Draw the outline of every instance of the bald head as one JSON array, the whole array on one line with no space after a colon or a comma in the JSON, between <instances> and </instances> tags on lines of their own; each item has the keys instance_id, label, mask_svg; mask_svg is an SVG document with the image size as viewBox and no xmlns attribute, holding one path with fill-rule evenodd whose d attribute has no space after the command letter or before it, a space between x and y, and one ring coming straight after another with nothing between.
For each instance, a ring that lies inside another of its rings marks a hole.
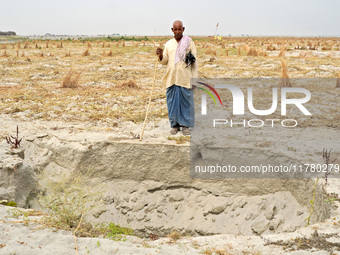
<instances>
[{"instance_id":1,"label":"bald head","mask_svg":"<svg viewBox=\"0 0 340 255\"><path fill-rule=\"evenodd\" d=\"M182 21L178 20L177 20L173 22L173 28L176 24L176 26L182 26L183 28L183 24Z\"/></svg>"},{"instance_id":2,"label":"bald head","mask_svg":"<svg viewBox=\"0 0 340 255\"><path fill-rule=\"evenodd\" d=\"M173 27L170 29L172 30L174 34L174 38L175 38L177 42L179 42L183 36L183 33L185 29L185 27L183 27L183 23L179 20L177 20L173 22Z\"/></svg>"}]
</instances>

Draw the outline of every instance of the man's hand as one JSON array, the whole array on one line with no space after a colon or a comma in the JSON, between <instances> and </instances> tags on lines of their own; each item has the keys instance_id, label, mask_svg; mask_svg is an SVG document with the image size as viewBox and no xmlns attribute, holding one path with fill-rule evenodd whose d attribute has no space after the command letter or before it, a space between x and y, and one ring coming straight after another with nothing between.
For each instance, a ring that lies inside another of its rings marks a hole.
<instances>
[{"instance_id":1,"label":"man's hand","mask_svg":"<svg viewBox=\"0 0 340 255\"><path fill-rule=\"evenodd\" d=\"M157 47L156 51L157 57L158 55L160 62L163 58L163 49L159 47Z\"/></svg>"}]
</instances>

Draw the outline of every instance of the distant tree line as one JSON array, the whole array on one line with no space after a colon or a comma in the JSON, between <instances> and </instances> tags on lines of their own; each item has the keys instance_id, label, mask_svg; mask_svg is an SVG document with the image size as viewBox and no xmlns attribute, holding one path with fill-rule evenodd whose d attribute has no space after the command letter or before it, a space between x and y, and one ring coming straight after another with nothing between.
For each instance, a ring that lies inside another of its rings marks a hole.
<instances>
[{"instance_id":1,"label":"distant tree line","mask_svg":"<svg viewBox=\"0 0 340 255\"><path fill-rule=\"evenodd\" d=\"M1 32L0 30L0 36L4 35L5 36L14 36L17 34L15 32L11 31L5 32Z\"/></svg>"}]
</instances>

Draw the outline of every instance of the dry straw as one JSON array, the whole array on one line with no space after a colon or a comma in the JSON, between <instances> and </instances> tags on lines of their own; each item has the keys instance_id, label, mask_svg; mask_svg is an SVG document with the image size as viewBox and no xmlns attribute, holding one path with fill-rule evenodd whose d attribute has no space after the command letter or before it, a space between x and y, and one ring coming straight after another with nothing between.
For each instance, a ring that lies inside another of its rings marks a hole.
<instances>
[{"instance_id":1,"label":"dry straw","mask_svg":"<svg viewBox=\"0 0 340 255\"><path fill-rule=\"evenodd\" d=\"M125 88L140 89L140 85L139 87L136 82L132 79L125 81L117 85L116 84L116 88Z\"/></svg>"},{"instance_id":2,"label":"dry straw","mask_svg":"<svg viewBox=\"0 0 340 255\"><path fill-rule=\"evenodd\" d=\"M2 57L9 57L9 55L8 55L6 50L5 49L2 55Z\"/></svg>"},{"instance_id":3,"label":"dry straw","mask_svg":"<svg viewBox=\"0 0 340 255\"><path fill-rule=\"evenodd\" d=\"M65 77L63 78L62 83L62 88L75 88L79 87L79 83L80 77L83 71L82 69L80 72L77 72L73 70L73 66L72 65L69 71Z\"/></svg>"},{"instance_id":4,"label":"dry straw","mask_svg":"<svg viewBox=\"0 0 340 255\"><path fill-rule=\"evenodd\" d=\"M308 54L310 52L306 51L301 51L299 55L299 58L305 58Z\"/></svg>"},{"instance_id":5,"label":"dry straw","mask_svg":"<svg viewBox=\"0 0 340 255\"><path fill-rule=\"evenodd\" d=\"M340 88L340 72L338 72L337 75L336 84L336 88Z\"/></svg>"},{"instance_id":6,"label":"dry straw","mask_svg":"<svg viewBox=\"0 0 340 255\"><path fill-rule=\"evenodd\" d=\"M282 47L278 56L279 57L285 57L285 54L287 49L286 45Z\"/></svg>"},{"instance_id":7,"label":"dry straw","mask_svg":"<svg viewBox=\"0 0 340 255\"><path fill-rule=\"evenodd\" d=\"M251 47L247 53L247 56L258 56L257 49L256 51L255 47Z\"/></svg>"},{"instance_id":8,"label":"dry straw","mask_svg":"<svg viewBox=\"0 0 340 255\"><path fill-rule=\"evenodd\" d=\"M90 54L89 49L86 49L84 53L83 52L82 56L89 56Z\"/></svg>"},{"instance_id":9,"label":"dry straw","mask_svg":"<svg viewBox=\"0 0 340 255\"><path fill-rule=\"evenodd\" d=\"M216 57L216 50L210 49L208 48L205 52L206 55L215 55Z\"/></svg>"},{"instance_id":10,"label":"dry straw","mask_svg":"<svg viewBox=\"0 0 340 255\"><path fill-rule=\"evenodd\" d=\"M63 43L61 41L60 44L57 44L57 48L63 48Z\"/></svg>"},{"instance_id":11,"label":"dry straw","mask_svg":"<svg viewBox=\"0 0 340 255\"><path fill-rule=\"evenodd\" d=\"M286 65L286 62L283 60L281 60L282 66L282 79L281 86L284 87L291 87L291 84L289 80L289 77Z\"/></svg>"}]
</instances>

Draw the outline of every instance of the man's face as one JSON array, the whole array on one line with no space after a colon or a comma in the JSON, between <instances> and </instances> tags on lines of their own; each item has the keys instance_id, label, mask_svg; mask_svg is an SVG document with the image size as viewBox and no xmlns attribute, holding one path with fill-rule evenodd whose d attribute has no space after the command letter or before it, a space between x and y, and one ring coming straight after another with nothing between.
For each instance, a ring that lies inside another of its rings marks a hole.
<instances>
[{"instance_id":1,"label":"man's face","mask_svg":"<svg viewBox=\"0 0 340 255\"><path fill-rule=\"evenodd\" d=\"M180 40L182 38L183 34L183 33L185 29L182 24L181 22L176 22L173 24L173 28L171 28L174 34L174 36L176 40Z\"/></svg>"}]
</instances>

